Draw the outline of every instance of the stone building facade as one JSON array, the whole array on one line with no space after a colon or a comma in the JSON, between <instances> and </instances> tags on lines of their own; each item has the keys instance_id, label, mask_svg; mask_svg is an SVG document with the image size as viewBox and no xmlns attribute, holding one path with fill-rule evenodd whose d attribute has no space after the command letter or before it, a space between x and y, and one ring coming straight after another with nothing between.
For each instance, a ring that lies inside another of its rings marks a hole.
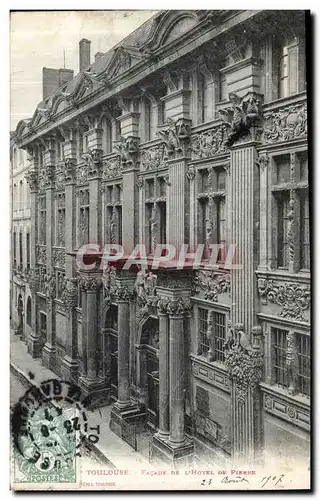
<instances>
[{"instance_id":1,"label":"stone building facade","mask_svg":"<svg viewBox=\"0 0 320 500\"><path fill-rule=\"evenodd\" d=\"M18 334L25 341L31 333L31 294L29 286L29 279L31 267L31 201L29 188L26 177L29 166L27 160L27 155L26 151L17 147L15 133L12 133L10 139L10 188L11 242L11 256L10 289L10 297L11 327L17 336Z\"/></svg>"},{"instance_id":2,"label":"stone building facade","mask_svg":"<svg viewBox=\"0 0 320 500\"><path fill-rule=\"evenodd\" d=\"M90 64L90 41L80 41L81 72L61 86L40 104L31 119L19 122L16 132L19 146L27 150L30 164L28 175L31 203L31 322L32 328L25 338L30 353L64 379L76 381L93 406L112 404L110 428L128 441L132 429L151 429L150 460L183 463L231 464L236 460L267 460L270 455L289 462L293 456L308 461L310 421L310 269L305 24L304 11L195 11L161 11L106 54L97 54L94 63ZM103 272L97 264L90 271L77 267L76 251L87 244L120 244L127 256L138 243L146 245L148 255L152 257L158 244L170 243L180 250L186 244L191 261L200 245L220 244L217 267L184 265L182 270L173 265L146 270L133 265L129 270L117 265ZM225 266L224 248L232 245L237 249L239 268Z\"/></svg>"}]
</instances>

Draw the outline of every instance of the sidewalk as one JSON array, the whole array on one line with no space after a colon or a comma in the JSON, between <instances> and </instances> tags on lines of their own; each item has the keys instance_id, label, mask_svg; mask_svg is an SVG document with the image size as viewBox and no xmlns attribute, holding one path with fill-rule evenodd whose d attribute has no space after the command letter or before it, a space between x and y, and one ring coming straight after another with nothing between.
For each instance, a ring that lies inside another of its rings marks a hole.
<instances>
[{"instance_id":1,"label":"sidewalk","mask_svg":"<svg viewBox=\"0 0 320 500\"><path fill-rule=\"evenodd\" d=\"M106 458L110 466L119 469L128 469L132 471L139 471L142 469L150 469L151 467L148 460L140 453L135 451L114 433L110 430L109 425L111 405L88 412L88 417L93 424L100 425L100 437L98 442L94 446L96 453ZM47 379L58 378L56 374L43 366L40 359L34 359L28 354L26 345L18 337L11 334L10 367L18 377L23 379L31 385L37 385ZM145 454L148 449L148 441L146 438L141 440ZM30 380L29 371L33 374L34 378Z\"/></svg>"}]
</instances>

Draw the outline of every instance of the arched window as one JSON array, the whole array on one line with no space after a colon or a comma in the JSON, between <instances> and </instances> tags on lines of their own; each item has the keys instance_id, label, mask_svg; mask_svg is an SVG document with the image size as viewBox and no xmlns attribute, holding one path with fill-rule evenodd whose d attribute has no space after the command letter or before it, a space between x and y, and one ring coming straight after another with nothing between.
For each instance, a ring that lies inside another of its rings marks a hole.
<instances>
[{"instance_id":1,"label":"arched window","mask_svg":"<svg viewBox=\"0 0 320 500\"><path fill-rule=\"evenodd\" d=\"M30 297L28 297L27 301L26 318L28 326L32 327L31 326L32 318L32 314L31 301Z\"/></svg>"}]
</instances>

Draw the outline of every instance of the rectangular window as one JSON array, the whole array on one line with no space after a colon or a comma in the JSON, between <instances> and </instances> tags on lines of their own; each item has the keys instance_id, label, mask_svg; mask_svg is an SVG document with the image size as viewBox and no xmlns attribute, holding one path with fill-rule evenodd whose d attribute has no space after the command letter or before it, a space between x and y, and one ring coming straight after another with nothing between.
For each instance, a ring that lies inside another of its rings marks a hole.
<instances>
[{"instance_id":1,"label":"rectangular window","mask_svg":"<svg viewBox=\"0 0 320 500\"><path fill-rule=\"evenodd\" d=\"M153 242L152 240L153 228L152 226L153 222L152 218L153 214L153 204L148 202L145 206L146 228L146 237L147 253L148 255L152 253L153 249Z\"/></svg>"},{"instance_id":2,"label":"rectangular window","mask_svg":"<svg viewBox=\"0 0 320 500\"><path fill-rule=\"evenodd\" d=\"M286 46L284 47L283 47L280 55L279 66L279 96L280 98L289 96L289 84L288 80L289 75L288 62L288 47Z\"/></svg>"},{"instance_id":3,"label":"rectangular window","mask_svg":"<svg viewBox=\"0 0 320 500\"><path fill-rule=\"evenodd\" d=\"M288 245L287 236L288 218L289 204L290 196L289 191L284 191L279 193L277 202L278 212L278 222L277 226L278 232L278 257L277 259L278 263L278 267L288 268Z\"/></svg>"},{"instance_id":4,"label":"rectangular window","mask_svg":"<svg viewBox=\"0 0 320 500\"><path fill-rule=\"evenodd\" d=\"M148 99L147 98L144 102L145 108L145 141L149 141L151 138L151 108L150 103Z\"/></svg>"},{"instance_id":5,"label":"rectangular window","mask_svg":"<svg viewBox=\"0 0 320 500\"><path fill-rule=\"evenodd\" d=\"M217 199L217 243L224 246L226 242L225 228L226 224L225 213L225 198L223 197ZM224 262L225 258L225 251L223 248L219 248L218 255L218 262Z\"/></svg>"},{"instance_id":6,"label":"rectangular window","mask_svg":"<svg viewBox=\"0 0 320 500\"><path fill-rule=\"evenodd\" d=\"M207 169L206 169L199 171L200 176L199 191L201 193L205 193L208 191L209 187L209 173Z\"/></svg>"},{"instance_id":7,"label":"rectangular window","mask_svg":"<svg viewBox=\"0 0 320 500\"><path fill-rule=\"evenodd\" d=\"M298 152L296 156L299 166L299 179L301 182L306 181L308 181L308 152Z\"/></svg>"},{"instance_id":8,"label":"rectangular window","mask_svg":"<svg viewBox=\"0 0 320 500\"><path fill-rule=\"evenodd\" d=\"M39 213L39 220L40 218L39 225L39 234L38 238L39 244L46 245L46 196L41 196L39 199L39 208L40 206Z\"/></svg>"},{"instance_id":9,"label":"rectangular window","mask_svg":"<svg viewBox=\"0 0 320 500\"><path fill-rule=\"evenodd\" d=\"M27 270L30 270L30 234L29 231L26 235L26 245L27 263Z\"/></svg>"},{"instance_id":10,"label":"rectangular window","mask_svg":"<svg viewBox=\"0 0 320 500\"><path fill-rule=\"evenodd\" d=\"M200 200L199 201L199 243L205 243L207 238L208 216L209 207L209 203L208 198L204 198Z\"/></svg>"},{"instance_id":11,"label":"rectangular window","mask_svg":"<svg viewBox=\"0 0 320 500\"><path fill-rule=\"evenodd\" d=\"M226 181L225 170L223 169L224 170L217 169L216 172L216 177L217 191L225 191L226 185Z\"/></svg>"},{"instance_id":12,"label":"rectangular window","mask_svg":"<svg viewBox=\"0 0 320 500\"><path fill-rule=\"evenodd\" d=\"M296 346L298 362L297 363L297 378L296 382L297 384L296 388L298 392L307 396L310 396L310 340L309 336L301 334L296 334Z\"/></svg>"},{"instance_id":13,"label":"rectangular window","mask_svg":"<svg viewBox=\"0 0 320 500\"><path fill-rule=\"evenodd\" d=\"M111 204L113 201L113 186L107 186L107 198L106 202Z\"/></svg>"},{"instance_id":14,"label":"rectangular window","mask_svg":"<svg viewBox=\"0 0 320 500\"><path fill-rule=\"evenodd\" d=\"M228 88L227 79L225 74L221 72L220 75L220 101L227 101L228 99Z\"/></svg>"},{"instance_id":15,"label":"rectangular window","mask_svg":"<svg viewBox=\"0 0 320 500\"><path fill-rule=\"evenodd\" d=\"M117 206L116 208L117 218L117 242L120 246L122 243L122 208L121 206Z\"/></svg>"},{"instance_id":16,"label":"rectangular window","mask_svg":"<svg viewBox=\"0 0 320 500\"><path fill-rule=\"evenodd\" d=\"M209 351L210 347L209 341L207 336L208 322L208 310L206 309L198 308L199 320L199 328L198 345L197 354L200 355L207 355L208 351Z\"/></svg>"},{"instance_id":17,"label":"rectangular window","mask_svg":"<svg viewBox=\"0 0 320 500\"><path fill-rule=\"evenodd\" d=\"M153 198L155 194L154 191L154 180L152 179L148 179L146 182L146 198L148 199Z\"/></svg>"},{"instance_id":18,"label":"rectangular window","mask_svg":"<svg viewBox=\"0 0 320 500\"><path fill-rule=\"evenodd\" d=\"M78 225L79 233L79 245L81 246L85 244L88 244L89 240L89 190L85 189L80 191L79 196L80 203L79 204L79 227Z\"/></svg>"},{"instance_id":19,"label":"rectangular window","mask_svg":"<svg viewBox=\"0 0 320 500\"><path fill-rule=\"evenodd\" d=\"M20 262L20 269L24 268L23 267L23 245L22 236L22 232L20 232L19 235L19 246Z\"/></svg>"},{"instance_id":20,"label":"rectangular window","mask_svg":"<svg viewBox=\"0 0 320 500\"><path fill-rule=\"evenodd\" d=\"M310 238L309 231L310 233L309 216L309 199L308 192L303 192L300 196L300 268L308 270L310 269Z\"/></svg>"},{"instance_id":21,"label":"rectangular window","mask_svg":"<svg viewBox=\"0 0 320 500\"><path fill-rule=\"evenodd\" d=\"M207 121L208 109L208 97L207 82L205 76L201 73L199 73L198 78L198 100L200 108L199 113L200 111L200 123L204 123Z\"/></svg>"},{"instance_id":22,"label":"rectangular window","mask_svg":"<svg viewBox=\"0 0 320 500\"><path fill-rule=\"evenodd\" d=\"M274 158L274 160L276 165L277 177L277 184L285 183L290 182L290 155L280 155Z\"/></svg>"},{"instance_id":23,"label":"rectangular window","mask_svg":"<svg viewBox=\"0 0 320 500\"><path fill-rule=\"evenodd\" d=\"M224 358L225 358L223 346L225 341L225 314L218 313L214 312L213 315L213 339L214 337L213 359L216 361L224 362Z\"/></svg>"},{"instance_id":24,"label":"rectangular window","mask_svg":"<svg viewBox=\"0 0 320 500\"><path fill-rule=\"evenodd\" d=\"M17 264L17 257L16 259L17 251L17 235L15 231L14 230L13 237L13 264L15 268Z\"/></svg>"},{"instance_id":25,"label":"rectangular window","mask_svg":"<svg viewBox=\"0 0 320 500\"><path fill-rule=\"evenodd\" d=\"M274 354L273 357L273 382L278 385L284 388L288 387L287 371L286 364L287 337L287 331L276 328L272 328L272 342Z\"/></svg>"},{"instance_id":26,"label":"rectangular window","mask_svg":"<svg viewBox=\"0 0 320 500\"><path fill-rule=\"evenodd\" d=\"M158 180L158 184L159 192L160 197L165 197L166 195L166 183L164 178L162 177L161 176Z\"/></svg>"},{"instance_id":27,"label":"rectangular window","mask_svg":"<svg viewBox=\"0 0 320 500\"><path fill-rule=\"evenodd\" d=\"M160 202L158 203L158 207L160 218L160 244L165 244L166 242L166 203L164 202Z\"/></svg>"}]
</instances>

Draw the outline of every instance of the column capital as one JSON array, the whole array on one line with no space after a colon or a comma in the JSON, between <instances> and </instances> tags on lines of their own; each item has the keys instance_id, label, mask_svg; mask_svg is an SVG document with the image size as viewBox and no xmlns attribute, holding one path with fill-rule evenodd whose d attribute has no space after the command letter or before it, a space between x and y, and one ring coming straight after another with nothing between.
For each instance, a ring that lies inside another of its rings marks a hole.
<instances>
[{"instance_id":1,"label":"column capital","mask_svg":"<svg viewBox=\"0 0 320 500\"><path fill-rule=\"evenodd\" d=\"M38 178L36 170L32 169L29 169L25 175L28 185L29 183L30 192L32 193L36 193L38 188Z\"/></svg>"},{"instance_id":2,"label":"column capital","mask_svg":"<svg viewBox=\"0 0 320 500\"><path fill-rule=\"evenodd\" d=\"M99 291L102 285L102 281L100 273L98 274L90 274L80 273L79 278L78 278L81 290L87 292L95 292Z\"/></svg>"},{"instance_id":3,"label":"column capital","mask_svg":"<svg viewBox=\"0 0 320 500\"><path fill-rule=\"evenodd\" d=\"M173 318L180 318L184 317L187 313L189 313L192 307L192 304L190 300L185 298L179 297L180 298L168 300L167 311L170 317Z\"/></svg>"}]
</instances>

